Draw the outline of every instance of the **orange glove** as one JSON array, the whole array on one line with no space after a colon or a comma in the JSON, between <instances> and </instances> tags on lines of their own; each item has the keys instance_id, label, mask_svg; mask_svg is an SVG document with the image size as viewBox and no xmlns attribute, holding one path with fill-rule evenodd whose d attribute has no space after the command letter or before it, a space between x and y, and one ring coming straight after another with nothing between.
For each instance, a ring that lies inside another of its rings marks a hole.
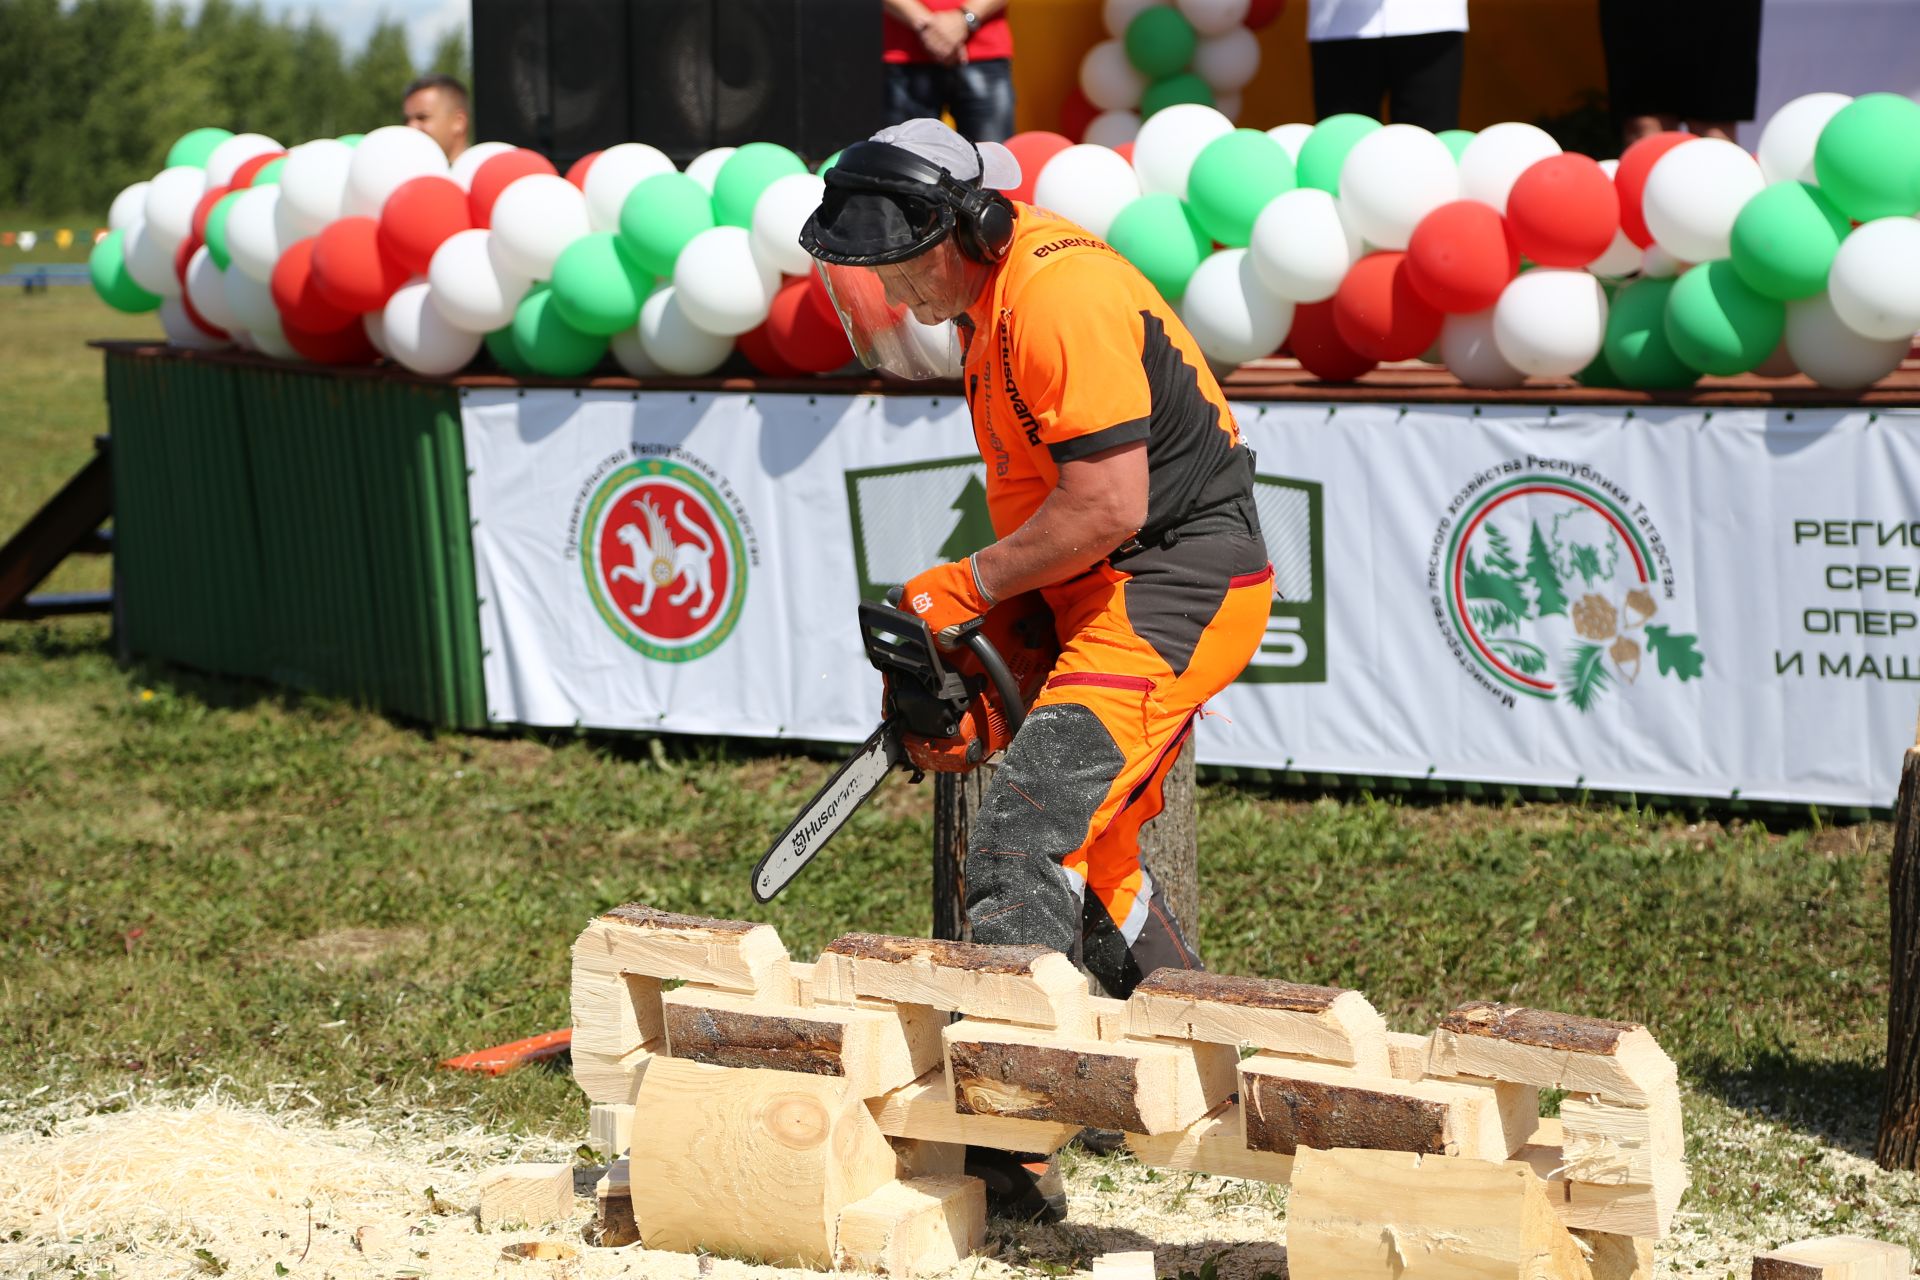
<instances>
[{"instance_id":1,"label":"orange glove","mask_svg":"<svg viewBox=\"0 0 1920 1280\"><path fill-rule=\"evenodd\" d=\"M970 557L926 570L909 580L903 588L903 605L926 623L942 645L953 645L959 627L985 614L995 602L980 588Z\"/></svg>"}]
</instances>

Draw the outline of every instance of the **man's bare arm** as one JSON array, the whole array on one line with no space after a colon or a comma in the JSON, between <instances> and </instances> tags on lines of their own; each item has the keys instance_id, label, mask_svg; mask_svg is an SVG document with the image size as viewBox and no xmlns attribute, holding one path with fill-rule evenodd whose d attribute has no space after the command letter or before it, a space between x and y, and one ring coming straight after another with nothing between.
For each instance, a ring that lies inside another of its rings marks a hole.
<instances>
[{"instance_id":1,"label":"man's bare arm","mask_svg":"<svg viewBox=\"0 0 1920 1280\"><path fill-rule=\"evenodd\" d=\"M1148 471L1146 442L1137 441L1060 465L1058 485L1024 524L972 558L977 584L996 601L1079 575L1136 533L1145 522L1148 502Z\"/></svg>"}]
</instances>

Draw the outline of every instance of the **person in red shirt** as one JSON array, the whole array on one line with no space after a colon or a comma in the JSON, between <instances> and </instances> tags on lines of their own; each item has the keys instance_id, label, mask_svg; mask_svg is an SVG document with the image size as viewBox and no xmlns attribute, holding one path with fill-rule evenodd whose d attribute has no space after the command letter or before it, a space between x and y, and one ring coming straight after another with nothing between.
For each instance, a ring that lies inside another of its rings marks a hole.
<instances>
[{"instance_id":1,"label":"person in red shirt","mask_svg":"<svg viewBox=\"0 0 1920 1280\"><path fill-rule=\"evenodd\" d=\"M883 60L886 65L887 112L890 124L950 112L960 134L974 141L1003 141L1014 133L1014 99L1011 70L1013 40L1005 12L1009 0L883 0Z\"/></svg>"}]
</instances>

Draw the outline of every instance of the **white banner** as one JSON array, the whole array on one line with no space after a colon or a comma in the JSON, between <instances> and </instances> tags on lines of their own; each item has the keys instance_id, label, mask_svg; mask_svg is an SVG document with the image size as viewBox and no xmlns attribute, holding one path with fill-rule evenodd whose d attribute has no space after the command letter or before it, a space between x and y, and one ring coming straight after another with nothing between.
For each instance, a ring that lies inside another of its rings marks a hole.
<instances>
[{"instance_id":1,"label":"white banner","mask_svg":"<svg viewBox=\"0 0 1920 1280\"><path fill-rule=\"evenodd\" d=\"M1262 651L1245 677L1214 702L1198 743L1205 763L1837 804L1889 805L1913 730L1920 677L1920 411L1610 409L1559 411L1539 407L1243 404L1236 411L1259 460L1257 497L1280 592ZM990 538L966 408L952 398L563 391L470 391L464 417L490 719L496 722L858 742L875 725L879 684L859 648L853 604Z\"/></svg>"}]
</instances>

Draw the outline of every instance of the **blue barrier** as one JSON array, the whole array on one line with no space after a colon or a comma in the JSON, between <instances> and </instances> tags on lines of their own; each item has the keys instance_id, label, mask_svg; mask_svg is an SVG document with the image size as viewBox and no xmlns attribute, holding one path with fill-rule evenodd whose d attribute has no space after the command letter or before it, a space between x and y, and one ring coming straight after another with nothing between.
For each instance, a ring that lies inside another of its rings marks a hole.
<instances>
[{"instance_id":1,"label":"blue barrier","mask_svg":"<svg viewBox=\"0 0 1920 1280\"><path fill-rule=\"evenodd\" d=\"M49 263L22 265L0 270L0 287L19 286L29 288L44 288L56 285L90 285L90 272L86 263Z\"/></svg>"}]
</instances>

